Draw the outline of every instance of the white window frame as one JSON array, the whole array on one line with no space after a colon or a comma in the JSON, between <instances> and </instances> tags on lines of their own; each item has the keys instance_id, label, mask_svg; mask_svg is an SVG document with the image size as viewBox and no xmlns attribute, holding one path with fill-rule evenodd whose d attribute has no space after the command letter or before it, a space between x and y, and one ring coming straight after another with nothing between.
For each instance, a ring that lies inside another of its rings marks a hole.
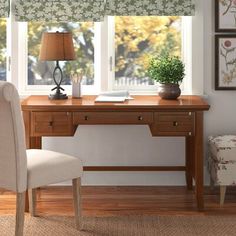
<instances>
[{"instance_id":1,"label":"white window frame","mask_svg":"<svg viewBox=\"0 0 236 236\"><path fill-rule=\"evenodd\" d=\"M115 17L111 17L109 16L106 20L108 21L107 24L109 34L108 37L109 46L108 49L108 62L109 60L108 69L108 76L109 80L107 82L107 86L108 90L128 90L132 93L151 94L155 94L158 88L158 84L154 85L141 85L135 86L137 85L127 86L115 86L114 82L115 80ZM185 65L185 73L186 75L181 85L182 94L192 94L192 37L192 16L183 16L182 19L182 58Z\"/></svg>"},{"instance_id":2,"label":"white window frame","mask_svg":"<svg viewBox=\"0 0 236 236\"><path fill-rule=\"evenodd\" d=\"M27 85L28 79L28 39L27 41L28 35L28 30L27 26L28 26L27 22L17 22L18 34L18 72L19 78L18 76L19 85L18 87L21 95L48 95L51 89L55 87L55 85ZM100 67L101 61L100 56L101 58L101 47L97 46L99 47L94 47L94 85L83 85L82 90L84 95L89 95L98 93L100 91L101 77ZM95 34L94 39L95 45L101 45L101 23L94 23L94 30ZM62 85L68 95L72 94L72 85Z\"/></svg>"},{"instance_id":3,"label":"white window frame","mask_svg":"<svg viewBox=\"0 0 236 236\"><path fill-rule=\"evenodd\" d=\"M84 95L97 94L101 91L120 89L128 89L133 94L157 94L157 86L138 86L131 88L124 87L114 88L114 83L113 83L115 74L114 70L115 66L115 60L113 59L111 64L110 58L115 56L114 43L115 28L114 25L114 17L105 17L104 22L99 23L95 23L95 54L94 63L95 67L94 74L95 76L94 81L94 85L84 85L82 91ZM11 16L8 23L7 37L8 53L12 57L7 61L8 75L9 81L13 82L17 87L21 95L48 95L53 86L45 85L27 85L28 48L27 37L27 23L21 22L15 22L14 17ZM182 94L192 94L192 24L192 17L183 17L182 22L182 40L183 60L186 66L186 76L181 86L182 88ZM72 89L70 85L64 85L66 93L70 95Z\"/></svg>"}]
</instances>

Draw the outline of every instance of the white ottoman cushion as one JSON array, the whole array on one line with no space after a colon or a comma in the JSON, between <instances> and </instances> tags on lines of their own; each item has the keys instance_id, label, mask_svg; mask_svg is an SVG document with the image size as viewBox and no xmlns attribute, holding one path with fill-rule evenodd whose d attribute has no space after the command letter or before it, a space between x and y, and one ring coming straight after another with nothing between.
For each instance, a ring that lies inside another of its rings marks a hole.
<instances>
[{"instance_id":1,"label":"white ottoman cushion","mask_svg":"<svg viewBox=\"0 0 236 236\"><path fill-rule=\"evenodd\" d=\"M221 163L226 163L224 164L231 163L236 163L236 136L234 135L223 135L221 136L213 137L209 137L209 145L211 156L217 161Z\"/></svg>"},{"instance_id":2,"label":"white ottoman cushion","mask_svg":"<svg viewBox=\"0 0 236 236\"><path fill-rule=\"evenodd\" d=\"M212 181L216 184L228 186L229 185L235 185L236 183L236 136L234 135L224 135L220 136L214 137L209 137L209 156L208 163L209 171Z\"/></svg>"}]
</instances>

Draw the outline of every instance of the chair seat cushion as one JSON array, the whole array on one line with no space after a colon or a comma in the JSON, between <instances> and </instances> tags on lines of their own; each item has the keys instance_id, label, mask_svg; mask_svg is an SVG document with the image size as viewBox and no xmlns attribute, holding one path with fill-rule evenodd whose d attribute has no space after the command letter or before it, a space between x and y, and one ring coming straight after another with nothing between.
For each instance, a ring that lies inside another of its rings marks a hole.
<instances>
[{"instance_id":1,"label":"chair seat cushion","mask_svg":"<svg viewBox=\"0 0 236 236\"><path fill-rule=\"evenodd\" d=\"M223 136L209 137L209 149L211 158L215 160L216 162L224 164L229 164L229 163L233 164L236 163L236 136L234 135L221 135Z\"/></svg>"},{"instance_id":2,"label":"chair seat cushion","mask_svg":"<svg viewBox=\"0 0 236 236\"><path fill-rule=\"evenodd\" d=\"M45 150L36 149L32 149L27 151L27 159L28 181L28 188L34 188L50 184L58 183L80 177L82 176L83 169L81 159L68 155L51 151Z\"/></svg>"}]
</instances>

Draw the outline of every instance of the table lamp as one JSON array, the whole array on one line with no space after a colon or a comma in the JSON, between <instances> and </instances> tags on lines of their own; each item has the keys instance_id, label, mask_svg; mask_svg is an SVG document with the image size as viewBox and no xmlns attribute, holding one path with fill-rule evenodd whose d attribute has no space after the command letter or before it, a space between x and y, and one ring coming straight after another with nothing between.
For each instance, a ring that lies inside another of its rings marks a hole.
<instances>
[{"instance_id":1,"label":"table lamp","mask_svg":"<svg viewBox=\"0 0 236 236\"><path fill-rule=\"evenodd\" d=\"M66 99L69 97L65 94L61 93L61 90L65 91L64 90L61 86L62 81L63 83L63 75L61 67L60 69L59 61L64 61L75 60L75 53L74 49L72 33L68 32L44 32L42 37L40 53L39 58L39 60L44 61L56 61L56 66L53 73L53 79L56 85L56 87L52 89L52 91L56 90L57 91L53 94L49 94L49 99ZM56 78L57 73L59 78L56 79Z\"/></svg>"}]
</instances>

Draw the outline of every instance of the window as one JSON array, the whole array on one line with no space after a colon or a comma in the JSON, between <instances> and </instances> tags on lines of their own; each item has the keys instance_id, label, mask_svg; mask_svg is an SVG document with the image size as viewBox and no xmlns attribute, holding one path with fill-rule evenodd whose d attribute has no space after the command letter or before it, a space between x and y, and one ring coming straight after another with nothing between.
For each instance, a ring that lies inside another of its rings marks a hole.
<instances>
[{"instance_id":1,"label":"window","mask_svg":"<svg viewBox=\"0 0 236 236\"><path fill-rule=\"evenodd\" d=\"M18 28L17 40L18 44L18 69L17 73L20 80L19 85L20 93L27 94L48 94L53 85L52 74L55 66L55 62L44 62L38 60L42 33L45 31L72 31L74 36L74 42L77 58L75 61L64 61L60 62L64 75L64 86L68 95L71 91L71 86L70 75L71 71L75 71L82 70L84 76L82 90L84 94L96 94L103 90L112 90L127 89L134 92L149 93L156 93L158 84L149 79L146 73L150 57L168 53L182 57L186 65L186 77L189 77L182 83L182 92L191 94L191 79L191 54L192 47L191 28L192 26L191 17L163 16L139 16L133 17L127 16L105 17L104 22L98 23L85 22L71 23L46 23L34 22L13 24L14 28L16 24Z\"/></svg>"},{"instance_id":2,"label":"window","mask_svg":"<svg viewBox=\"0 0 236 236\"><path fill-rule=\"evenodd\" d=\"M114 16L115 32L114 38L115 60L115 66L114 87L123 87L136 88L139 86L145 87L154 85L153 81L149 79L146 73L150 58L154 56L168 54L181 57L182 56L181 47L182 42L181 33L181 26L182 18L175 16L142 16L144 17L136 16L132 17L124 16Z\"/></svg>"},{"instance_id":3,"label":"window","mask_svg":"<svg viewBox=\"0 0 236 236\"><path fill-rule=\"evenodd\" d=\"M7 21L4 19L0 19L0 52L0 80L5 81L7 77L7 72L6 59L7 55L6 42L7 39L5 38L7 37L6 30L7 26L6 28Z\"/></svg>"},{"instance_id":4,"label":"window","mask_svg":"<svg viewBox=\"0 0 236 236\"><path fill-rule=\"evenodd\" d=\"M74 43L76 55L76 61L68 61L60 62L60 65L63 71L64 77L63 84L67 85L71 84L70 77L70 72L81 70L84 76L83 83L87 85L94 85L94 23L51 23L29 22L28 26L28 82L27 80L28 85L53 85L53 71L55 67L55 62L49 61L46 62L37 60L39 53L42 34L44 31L50 32L61 31L59 32L68 31L72 31L74 36Z\"/></svg>"}]
</instances>

